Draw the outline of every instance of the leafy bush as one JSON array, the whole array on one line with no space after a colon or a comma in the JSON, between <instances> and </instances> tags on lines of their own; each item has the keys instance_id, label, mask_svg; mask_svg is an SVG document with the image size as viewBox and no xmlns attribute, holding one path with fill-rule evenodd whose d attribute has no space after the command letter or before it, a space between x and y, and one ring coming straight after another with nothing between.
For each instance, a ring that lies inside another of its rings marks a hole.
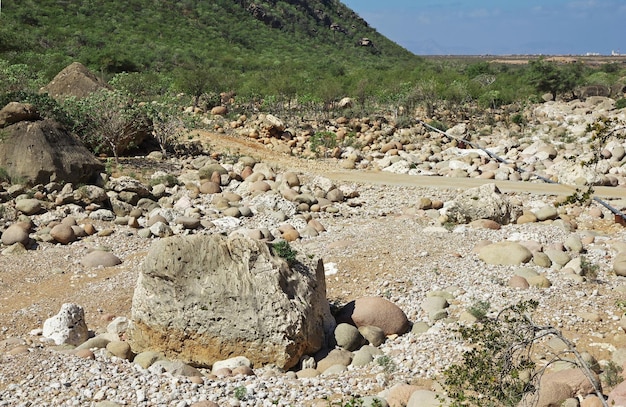
<instances>
[{"instance_id":1,"label":"leafy bush","mask_svg":"<svg viewBox=\"0 0 626 407\"><path fill-rule=\"evenodd\" d=\"M591 262L589 260L586 256L582 255L580 256L581 262L581 267L582 275L592 280L597 278L599 270L599 265Z\"/></svg>"},{"instance_id":2,"label":"leafy bush","mask_svg":"<svg viewBox=\"0 0 626 407\"><path fill-rule=\"evenodd\" d=\"M406 128L410 128L413 123L413 121L411 117L407 115L401 115L399 116L398 116L395 122L395 127L399 129Z\"/></svg>"},{"instance_id":3,"label":"leafy bush","mask_svg":"<svg viewBox=\"0 0 626 407\"><path fill-rule=\"evenodd\" d=\"M26 90L18 90L0 95L0 108L11 102L16 102L32 104L37 110L42 117L53 119L67 126L72 127L72 119L58 102L45 93L42 94Z\"/></svg>"},{"instance_id":4,"label":"leafy bush","mask_svg":"<svg viewBox=\"0 0 626 407\"><path fill-rule=\"evenodd\" d=\"M23 91L35 92L44 83L37 73L32 70L28 65L21 63L15 64L3 59L0 59L0 93Z\"/></svg>"},{"instance_id":5,"label":"leafy bush","mask_svg":"<svg viewBox=\"0 0 626 407\"><path fill-rule=\"evenodd\" d=\"M512 116L511 117L511 122L512 122L518 125L522 125L526 123L526 120L522 113L517 113Z\"/></svg>"},{"instance_id":6,"label":"leafy bush","mask_svg":"<svg viewBox=\"0 0 626 407\"><path fill-rule=\"evenodd\" d=\"M478 320L482 320L487 314L490 308L491 304L487 301L486 301L481 300L477 301L468 308L468 312Z\"/></svg>"},{"instance_id":7,"label":"leafy bush","mask_svg":"<svg viewBox=\"0 0 626 407\"><path fill-rule=\"evenodd\" d=\"M486 108L492 108L494 109L502 106L508 102L510 103L512 101L506 100L502 92L498 90L489 90L481 95L478 101L480 106Z\"/></svg>"},{"instance_id":8,"label":"leafy bush","mask_svg":"<svg viewBox=\"0 0 626 407\"><path fill-rule=\"evenodd\" d=\"M448 130L448 126L441 122L436 120L433 120L428 124L434 128L444 132Z\"/></svg>"},{"instance_id":9,"label":"leafy bush","mask_svg":"<svg viewBox=\"0 0 626 407\"><path fill-rule=\"evenodd\" d=\"M140 106L128 95L120 91L101 90L93 93L87 97L81 99L69 98L63 102L63 107L70 117L73 124L73 129L87 147L96 154L113 154L117 161L118 156L136 145L135 141L139 138L141 133L146 133L149 125L147 116Z\"/></svg>"},{"instance_id":10,"label":"leafy bush","mask_svg":"<svg viewBox=\"0 0 626 407\"><path fill-rule=\"evenodd\" d=\"M10 182L11 178L10 174L8 172L5 167L0 167L0 182Z\"/></svg>"},{"instance_id":11,"label":"leafy bush","mask_svg":"<svg viewBox=\"0 0 626 407\"><path fill-rule=\"evenodd\" d=\"M391 373L393 372L398 368L392 358L387 355L383 355L376 358L376 362L379 366L383 367L383 370L387 373Z\"/></svg>"},{"instance_id":12,"label":"leafy bush","mask_svg":"<svg viewBox=\"0 0 626 407\"><path fill-rule=\"evenodd\" d=\"M335 133L328 131L321 131L323 132L318 132L311 136L310 143L310 150L318 156L322 156L327 157L329 151L337 147L337 137Z\"/></svg>"},{"instance_id":13,"label":"leafy bush","mask_svg":"<svg viewBox=\"0 0 626 407\"><path fill-rule=\"evenodd\" d=\"M247 390L245 386L238 386L238 387L234 389L234 393L233 394L236 399L241 401L246 399L247 397Z\"/></svg>"},{"instance_id":14,"label":"leafy bush","mask_svg":"<svg viewBox=\"0 0 626 407\"><path fill-rule=\"evenodd\" d=\"M626 107L626 98L621 98L617 100L615 104L616 109L622 109Z\"/></svg>"},{"instance_id":15,"label":"leafy bush","mask_svg":"<svg viewBox=\"0 0 626 407\"><path fill-rule=\"evenodd\" d=\"M145 106L143 110L152 127L152 135L159 145L161 151L164 155L179 150L178 146L182 141L182 136L198 126L198 122L196 116L186 114L181 112L175 100L170 99L162 102L154 102Z\"/></svg>"},{"instance_id":16,"label":"leafy bush","mask_svg":"<svg viewBox=\"0 0 626 407\"><path fill-rule=\"evenodd\" d=\"M526 301L506 308L495 317L485 317L479 322L470 326L462 326L457 330L461 338L470 348L462 354L462 363L450 366L443 373L443 384L453 407L470 406L492 407L501 406L516 406L523 398L533 396L537 391L540 378L546 367L538 368L534 360L534 348L547 338L553 336L558 338L567 345L567 353L573 353L576 359L575 363L585 374L595 389L597 394L601 396L601 390L592 373L572 343L557 330L550 326L539 326L534 323L529 315L539 304L535 301ZM561 359L563 354L556 354L548 364Z\"/></svg>"},{"instance_id":17,"label":"leafy bush","mask_svg":"<svg viewBox=\"0 0 626 407\"><path fill-rule=\"evenodd\" d=\"M605 384L609 387L613 387L619 384L624 380L621 374L624 369L613 361L609 361L607 365L604 368L601 377Z\"/></svg>"},{"instance_id":18,"label":"leafy bush","mask_svg":"<svg viewBox=\"0 0 626 407\"><path fill-rule=\"evenodd\" d=\"M277 255L285 260L290 266L296 262L297 251L294 250L287 241L280 241L272 245L273 252Z\"/></svg>"},{"instance_id":19,"label":"leafy bush","mask_svg":"<svg viewBox=\"0 0 626 407\"><path fill-rule=\"evenodd\" d=\"M575 87L582 83L584 75L582 64L579 63L567 65L559 65L553 62L549 62L542 58L530 61L527 73L529 82L540 92L547 92L551 94L556 101L557 94L562 94L573 91Z\"/></svg>"}]
</instances>

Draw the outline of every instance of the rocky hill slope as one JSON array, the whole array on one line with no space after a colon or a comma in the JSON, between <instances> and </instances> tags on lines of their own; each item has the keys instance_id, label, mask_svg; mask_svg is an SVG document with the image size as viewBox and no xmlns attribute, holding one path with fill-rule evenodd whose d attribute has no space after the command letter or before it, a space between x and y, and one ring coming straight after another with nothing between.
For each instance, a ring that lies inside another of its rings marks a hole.
<instances>
[{"instance_id":1,"label":"rocky hill slope","mask_svg":"<svg viewBox=\"0 0 626 407\"><path fill-rule=\"evenodd\" d=\"M171 71L175 68L187 68L201 64L204 68L217 67L232 74L259 71L285 64L302 67L323 60L330 64L340 66L339 61L372 61L382 58L386 61L411 58L410 53L378 33L352 11L339 1L238 1L222 0L209 2L196 0L184 1L160 1L134 0L125 4L73 1L42 2L29 1L7 1L3 2L0 31L0 57L42 68L47 72L56 72L73 61L80 61L96 72L107 73L146 71ZM41 57L47 62L37 61Z\"/></svg>"}]
</instances>

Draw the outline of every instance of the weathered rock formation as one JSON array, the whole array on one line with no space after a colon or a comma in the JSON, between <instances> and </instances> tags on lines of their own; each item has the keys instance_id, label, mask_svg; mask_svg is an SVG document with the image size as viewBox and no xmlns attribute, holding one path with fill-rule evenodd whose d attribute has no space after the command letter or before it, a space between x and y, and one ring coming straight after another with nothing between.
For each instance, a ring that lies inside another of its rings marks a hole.
<instances>
[{"instance_id":1,"label":"weathered rock formation","mask_svg":"<svg viewBox=\"0 0 626 407\"><path fill-rule=\"evenodd\" d=\"M0 110L0 128L2 128L21 121L33 121L40 120L41 118L35 107L30 104L25 104L17 102L10 102Z\"/></svg>"},{"instance_id":2,"label":"weathered rock formation","mask_svg":"<svg viewBox=\"0 0 626 407\"><path fill-rule=\"evenodd\" d=\"M315 271L301 265L291 268L281 259L272 255L266 243L238 235L226 238L220 235L197 235L164 239L155 243L146 258L134 294L132 309L132 325L129 334L134 351L155 350L199 366L210 366L216 361L235 356L245 356L257 365L272 364L284 368L295 366L302 355L314 353L323 346L326 334L332 334L334 324L326 297L323 263L319 263Z\"/></svg>"},{"instance_id":3,"label":"weathered rock formation","mask_svg":"<svg viewBox=\"0 0 626 407\"><path fill-rule=\"evenodd\" d=\"M57 345L68 344L75 345L79 345L88 339L88 329L85 321L85 317L83 308L77 304L67 303L62 305L61 309L58 314L46 320L43 326L43 336L54 340Z\"/></svg>"},{"instance_id":4,"label":"weathered rock formation","mask_svg":"<svg viewBox=\"0 0 626 407\"><path fill-rule=\"evenodd\" d=\"M0 143L0 167L4 168L12 178L23 179L33 184L46 184L53 181L71 183L86 183L95 181L98 174L104 170L103 164L93 156L81 142L66 131L63 126L52 120L48 119L34 122L22 121L9 126L4 129L4 136Z\"/></svg>"},{"instance_id":5,"label":"weathered rock formation","mask_svg":"<svg viewBox=\"0 0 626 407\"><path fill-rule=\"evenodd\" d=\"M54 77L52 81L42 88L41 91L47 93L54 99L63 99L69 97L83 98L101 89L111 89L107 84L95 76L92 72L79 62L74 62L65 68Z\"/></svg>"},{"instance_id":6,"label":"weathered rock formation","mask_svg":"<svg viewBox=\"0 0 626 407\"><path fill-rule=\"evenodd\" d=\"M462 193L453 201L447 202L444 208L444 211L450 221L458 223L468 223L475 220L482 219L489 219L497 222L501 224L507 224L515 221L521 214L521 208L512 204L506 196L502 194L495 184L486 184L477 188L472 188Z\"/></svg>"}]
</instances>

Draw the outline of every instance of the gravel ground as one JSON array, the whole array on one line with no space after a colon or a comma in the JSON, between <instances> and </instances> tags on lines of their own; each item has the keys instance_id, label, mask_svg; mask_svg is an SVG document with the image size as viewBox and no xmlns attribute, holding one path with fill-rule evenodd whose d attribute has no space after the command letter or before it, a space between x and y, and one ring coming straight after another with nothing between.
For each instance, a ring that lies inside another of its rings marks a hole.
<instances>
[{"instance_id":1,"label":"gravel ground","mask_svg":"<svg viewBox=\"0 0 626 407\"><path fill-rule=\"evenodd\" d=\"M601 361L610 360L612 350L626 346L626 337L619 325L621 310L615 305L624 295L624 279L611 272L614 242L624 242L626 232L605 213L607 220L591 217L587 208L573 215L579 229L570 233L552 222L504 226L499 230L477 229L463 224L442 228L433 213L417 209L416 203L421 196L443 201L451 200L459 190L395 185L354 184L361 196L341 205L338 214L323 213L317 218L328 230L318 237L300 240L292 245L301 255L313 256L334 264L337 272L327 277L328 299L339 304L367 295L384 296L401 307L413 323L429 321L420 305L429 292L445 289L454 295L449 308L450 319L437 322L424 334L410 333L387 340L380 348L391 360L384 366L376 363L339 374L307 379L296 379L294 372L281 372L268 367L254 369L256 376L217 379L205 378L199 383L188 378L142 369L131 363L96 351L94 360L82 359L41 342L31 331L41 327L45 319L57 313L62 303L73 302L85 307L88 327L95 332L101 331L111 315L130 316L131 297L141 262L152 241L140 238L131 228L109 224L96 225L101 230L109 227L113 233L108 236L94 236L64 247L44 243L20 256L0 256L0 330L0 406L104 406L105 401L131 406L190 406L198 401L211 400L222 406L328 406L327 400L377 394L399 383L414 384L429 388L445 367L459 360L464 345L454 338L452 321L477 300L488 301L494 311L528 298L535 299L541 304L534 316L537 322L557 326L583 350L588 351ZM594 236L594 241L586 246L585 258L597 268L597 278L577 282L558 270L530 267L545 273L552 284L551 288L520 290L508 287L507 282L516 267L488 265L478 259L474 249L482 241L534 241L546 246L563 242L572 233ZM87 250L105 246L125 261L121 266L87 271L78 262ZM528 209L554 202L555 197L517 194L516 198ZM243 385L247 395L240 394Z\"/></svg>"}]
</instances>

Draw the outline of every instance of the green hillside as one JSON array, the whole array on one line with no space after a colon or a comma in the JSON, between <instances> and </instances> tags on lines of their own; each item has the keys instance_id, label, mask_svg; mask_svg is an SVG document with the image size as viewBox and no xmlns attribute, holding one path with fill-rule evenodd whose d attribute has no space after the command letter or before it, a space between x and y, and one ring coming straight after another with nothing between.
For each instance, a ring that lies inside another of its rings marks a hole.
<instances>
[{"instance_id":1,"label":"green hillside","mask_svg":"<svg viewBox=\"0 0 626 407\"><path fill-rule=\"evenodd\" d=\"M235 104L243 111L247 107L280 113L284 107L312 107L317 111L327 109L346 96L355 99L355 115L386 109L395 115L410 115L417 105L425 106L429 117L439 108L471 110L478 106L482 109L539 101L543 92L565 98L573 97L575 88L584 85L603 85L613 89L623 88L624 68L618 62L597 66L581 61L566 64L537 60L526 65L495 63L481 57L423 58L415 55L384 37L338 0L129 0L124 2L87 0L3 0L0 18L0 101L29 98L16 92L34 95L60 71L74 61L81 62L116 89L136 100L170 99L182 93L188 96L181 104L192 103L207 110L221 102L218 94L225 92L236 96ZM472 116L472 111L458 116Z\"/></svg>"},{"instance_id":2,"label":"green hillside","mask_svg":"<svg viewBox=\"0 0 626 407\"><path fill-rule=\"evenodd\" d=\"M238 0L129 0L124 2L85 0L3 0L0 21L0 59L27 65L48 79L73 61L79 61L106 79L120 72L172 73L177 71L212 70L219 73L222 81L240 89L248 89L272 84L285 87L284 78L290 76L298 87L316 89L320 80L341 78L344 85L354 82L365 70L387 72L391 69L420 59L379 34L357 15L337 0L262 0L258 1ZM371 46L360 45L364 37L371 41Z\"/></svg>"}]
</instances>

